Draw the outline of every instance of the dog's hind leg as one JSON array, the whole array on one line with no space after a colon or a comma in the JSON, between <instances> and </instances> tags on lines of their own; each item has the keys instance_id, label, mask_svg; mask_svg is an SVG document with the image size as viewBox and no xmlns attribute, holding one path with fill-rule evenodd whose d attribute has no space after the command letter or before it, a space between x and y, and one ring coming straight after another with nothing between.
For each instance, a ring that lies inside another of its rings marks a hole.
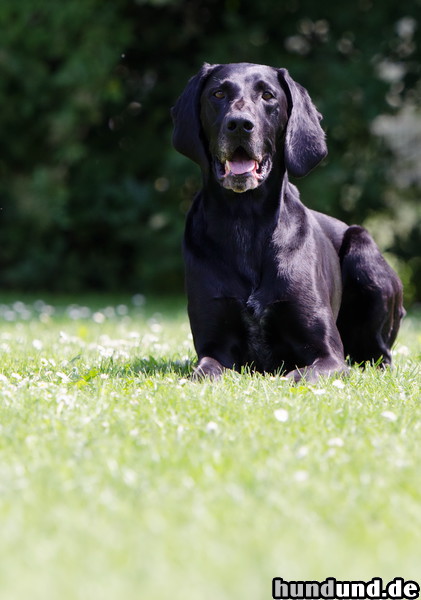
<instances>
[{"instance_id":1,"label":"dog's hind leg","mask_svg":"<svg viewBox=\"0 0 421 600\"><path fill-rule=\"evenodd\" d=\"M364 228L357 226L350 226L345 233L339 254L341 265L343 288L343 296L337 323L344 347L345 356L349 356L352 362L359 363L371 362L386 366L391 364L391 348L396 338L401 320L405 313L402 304L402 285L400 279L383 257L374 241Z\"/></svg>"}]
</instances>

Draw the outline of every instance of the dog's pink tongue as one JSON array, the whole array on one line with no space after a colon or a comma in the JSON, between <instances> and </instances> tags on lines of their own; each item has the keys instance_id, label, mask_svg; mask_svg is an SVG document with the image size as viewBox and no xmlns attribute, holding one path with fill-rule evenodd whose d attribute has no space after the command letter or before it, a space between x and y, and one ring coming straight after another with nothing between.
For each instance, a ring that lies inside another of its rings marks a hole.
<instances>
[{"instance_id":1,"label":"dog's pink tongue","mask_svg":"<svg viewBox=\"0 0 421 600\"><path fill-rule=\"evenodd\" d=\"M228 167L230 172L236 175L241 175L253 171L255 165L255 161L250 159L242 159L238 158L231 161L227 161Z\"/></svg>"}]
</instances>

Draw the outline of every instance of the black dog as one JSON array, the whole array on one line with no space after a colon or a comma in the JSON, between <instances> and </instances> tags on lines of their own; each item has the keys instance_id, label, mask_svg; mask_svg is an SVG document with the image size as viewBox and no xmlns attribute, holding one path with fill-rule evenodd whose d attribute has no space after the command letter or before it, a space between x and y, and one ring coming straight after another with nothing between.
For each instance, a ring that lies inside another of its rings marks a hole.
<instances>
[{"instance_id":1,"label":"black dog","mask_svg":"<svg viewBox=\"0 0 421 600\"><path fill-rule=\"evenodd\" d=\"M312 382L319 376L348 371L345 356L358 363L372 361L387 365L391 363L391 347L396 337L403 314L401 281L385 261L367 231L306 208L300 201L298 191L288 180L288 175L303 177L327 155L324 133L319 124L321 118L305 89L293 81L286 70L245 63L222 65L205 65L190 81L172 111L175 128L173 141L176 149L200 165L203 173L203 189L197 194L187 219L184 246L189 317L198 358L195 376L219 377L225 367L240 370L245 365L262 372L284 371L296 381L303 377Z\"/></svg>"}]
</instances>

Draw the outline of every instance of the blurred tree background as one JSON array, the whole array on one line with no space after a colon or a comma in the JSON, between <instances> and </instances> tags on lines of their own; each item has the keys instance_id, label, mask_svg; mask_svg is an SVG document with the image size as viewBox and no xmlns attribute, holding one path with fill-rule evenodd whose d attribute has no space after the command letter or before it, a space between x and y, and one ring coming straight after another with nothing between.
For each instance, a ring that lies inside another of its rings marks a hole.
<instances>
[{"instance_id":1,"label":"blurred tree background","mask_svg":"<svg viewBox=\"0 0 421 600\"><path fill-rule=\"evenodd\" d=\"M2 0L0 6L0 289L65 291L100 290L165 293L183 290L183 273L180 248L185 215L195 191L200 187L199 169L172 149L170 107L201 63L246 61L287 67L294 78L306 87L323 116L330 154L322 166L298 183L305 204L351 223L366 224L404 281L407 305L421 298L421 227L420 206L421 174L421 0L353 0L317 2L313 0L83 0Z\"/></svg>"}]
</instances>

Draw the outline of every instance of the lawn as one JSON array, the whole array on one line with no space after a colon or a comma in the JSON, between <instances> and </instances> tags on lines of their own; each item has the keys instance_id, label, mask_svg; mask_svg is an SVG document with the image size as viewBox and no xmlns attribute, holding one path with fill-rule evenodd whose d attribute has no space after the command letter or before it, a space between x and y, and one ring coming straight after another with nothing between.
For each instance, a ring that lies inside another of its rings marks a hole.
<instances>
[{"instance_id":1,"label":"lawn","mask_svg":"<svg viewBox=\"0 0 421 600\"><path fill-rule=\"evenodd\" d=\"M420 581L421 539L421 355L421 318L407 317L395 348L395 371L353 370L348 380L330 378L313 385L293 385L280 377L227 373L220 382L190 382L187 378L194 354L183 302L135 298L36 299L7 297L0 306L0 600L265 600L271 597L272 578L360 580L401 577Z\"/></svg>"}]
</instances>

